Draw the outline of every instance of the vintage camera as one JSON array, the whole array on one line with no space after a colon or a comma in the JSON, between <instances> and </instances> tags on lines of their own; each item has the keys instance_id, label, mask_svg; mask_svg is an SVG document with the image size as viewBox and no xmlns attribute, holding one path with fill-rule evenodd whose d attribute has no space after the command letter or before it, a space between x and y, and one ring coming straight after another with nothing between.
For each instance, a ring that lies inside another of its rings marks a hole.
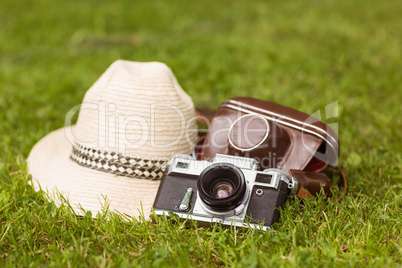
<instances>
[{"instance_id":1,"label":"vintage camera","mask_svg":"<svg viewBox=\"0 0 402 268\"><path fill-rule=\"evenodd\" d=\"M249 158L217 154L212 163L205 161L198 161L187 155L175 155L171 160L165 170L153 207L156 214L161 215L173 212L181 218L189 218L204 223L220 222L224 225L233 225L241 227L248 227L266 230L274 223L279 221L280 214L278 208L282 206L289 195L294 194L297 184L296 180L283 171L276 169L267 169L263 171L257 171L258 163L255 159Z\"/></svg>"}]
</instances>

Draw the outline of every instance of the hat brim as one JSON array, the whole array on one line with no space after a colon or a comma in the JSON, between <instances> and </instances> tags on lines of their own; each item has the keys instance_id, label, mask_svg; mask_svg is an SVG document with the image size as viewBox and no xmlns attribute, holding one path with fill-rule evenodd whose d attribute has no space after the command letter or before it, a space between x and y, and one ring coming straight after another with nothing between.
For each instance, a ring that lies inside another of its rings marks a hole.
<instances>
[{"instance_id":1,"label":"hat brim","mask_svg":"<svg viewBox=\"0 0 402 268\"><path fill-rule=\"evenodd\" d=\"M43 138L33 147L27 160L29 173L32 175L34 188L37 192L40 188L48 193L49 197L58 203L58 193L68 200L77 215L83 215L82 207L85 211L91 211L93 216L96 217L97 213L102 211L108 206L110 211L117 212L138 218L142 214L147 218L149 217L151 210L160 182L144 179L126 177L95 170L81 166L71 160L70 156L72 149L72 145L68 140L65 134L67 128L63 128L52 132Z\"/></svg>"}]
</instances>

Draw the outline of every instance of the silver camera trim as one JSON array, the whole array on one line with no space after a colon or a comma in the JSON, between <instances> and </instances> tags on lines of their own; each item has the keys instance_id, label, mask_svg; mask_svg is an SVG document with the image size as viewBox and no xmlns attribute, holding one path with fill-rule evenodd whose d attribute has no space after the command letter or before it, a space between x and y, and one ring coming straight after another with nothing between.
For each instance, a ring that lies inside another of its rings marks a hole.
<instances>
[{"instance_id":1,"label":"silver camera trim","mask_svg":"<svg viewBox=\"0 0 402 268\"><path fill-rule=\"evenodd\" d=\"M248 188L248 186L246 186L247 188L244 197L238 206L231 210L226 211L222 212L216 211L209 208L207 206L204 202L200 197L199 195L199 191L197 191L197 196L193 210L193 214L195 214L199 216L205 215L205 213L200 213L200 209L201 209L211 215L218 217L228 217L237 216L244 212L248 206L248 201L250 196L250 192Z\"/></svg>"},{"instance_id":2,"label":"silver camera trim","mask_svg":"<svg viewBox=\"0 0 402 268\"><path fill-rule=\"evenodd\" d=\"M190 214L189 212L185 213L181 212L171 212L177 215L181 218L187 220L187 219L194 220L200 223L200 224L205 223L220 223L224 225L231 226L233 226L245 228L250 228L265 231L272 229L272 227L268 226L262 225L262 223L258 224L236 221L236 218L224 218L210 217L208 222L205 217ZM168 212L164 210L157 209L153 211L155 212L155 214L159 216L164 216L164 215L168 216Z\"/></svg>"}]
</instances>

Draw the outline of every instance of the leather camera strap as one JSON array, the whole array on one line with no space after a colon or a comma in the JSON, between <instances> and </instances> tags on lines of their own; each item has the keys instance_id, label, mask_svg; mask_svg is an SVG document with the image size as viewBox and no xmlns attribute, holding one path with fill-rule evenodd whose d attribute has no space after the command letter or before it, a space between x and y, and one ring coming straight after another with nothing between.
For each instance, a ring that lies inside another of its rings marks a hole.
<instances>
[{"instance_id":1,"label":"leather camera strap","mask_svg":"<svg viewBox=\"0 0 402 268\"><path fill-rule=\"evenodd\" d=\"M337 202L341 201L344 196L346 195L347 187L347 179L345 174L344 169L338 166L336 168L339 173L342 180L339 183L340 186L343 181L343 186L344 190L343 191L343 195L340 196L337 200Z\"/></svg>"}]
</instances>

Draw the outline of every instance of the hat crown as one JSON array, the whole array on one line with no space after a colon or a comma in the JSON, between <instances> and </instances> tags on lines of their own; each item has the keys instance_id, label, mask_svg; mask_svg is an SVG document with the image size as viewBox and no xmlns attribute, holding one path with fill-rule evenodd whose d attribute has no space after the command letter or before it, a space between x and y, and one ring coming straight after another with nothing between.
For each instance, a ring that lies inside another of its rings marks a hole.
<instances>
[{"instance_id":1,"label":"hat crown","mask_svg":"<svg viewBox=\"0 0 402 268\"><path fill-rule=\"evenodd\" d=\"M86 93L80 109L78 120L73 134L75 142L90 148L107 152L113 152L132 157L152 159L168 159L177 153L191 153L197 139L194 106L190 97L183 91L170 68L159 62L148 62L144 63L119 60L111 65Z\"/></svg>"}]
</instances>

